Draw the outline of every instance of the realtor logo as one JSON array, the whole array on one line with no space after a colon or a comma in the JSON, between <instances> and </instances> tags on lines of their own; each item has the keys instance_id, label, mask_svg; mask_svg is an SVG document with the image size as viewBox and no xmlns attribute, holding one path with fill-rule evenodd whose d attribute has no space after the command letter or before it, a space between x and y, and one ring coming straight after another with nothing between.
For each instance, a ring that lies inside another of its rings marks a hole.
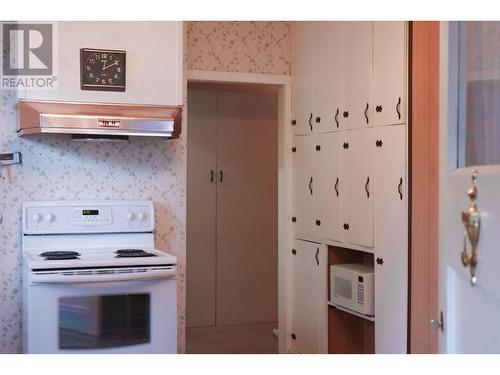
<instances>
[{"instance_id":1,"label":"realtor logo","mask_svg":"<svg viewBox=\"0 0 500 375\"><path fill-rule=\"evenodd\" d=\"M51 23L2 23L2 67L1 88L6 89L16 89L20 88L33 89L54 89L57 78L54 74L55 70L55 25Z\"/></svg>"}]
</instances>

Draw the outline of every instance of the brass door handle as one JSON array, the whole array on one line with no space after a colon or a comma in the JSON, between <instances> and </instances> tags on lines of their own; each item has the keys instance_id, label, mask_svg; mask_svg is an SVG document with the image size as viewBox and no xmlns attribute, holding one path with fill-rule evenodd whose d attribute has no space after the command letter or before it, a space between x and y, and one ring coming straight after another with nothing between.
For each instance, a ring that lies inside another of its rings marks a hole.
<instances>
[{"instance_id":1,"label":"brass door handle","mask_svg":"<svg viewBox=\"0 0 500 375\"><path fill-rule=\"evenodd\" d=\"M472 187L468 190L467 194L470 200L470 204L467 210L463 210L461 214L462 222L464 226L464 230L463 249L461 255L462 263L464 267L469 267L472 286L475 286L477 282L476 270L478 261L477 250L480 234L480 229L481 215L477 205L477 177L478 173L475 169L472 174ZM471 251L468 251L468 243Z\"/></svg>"}]
</instances>

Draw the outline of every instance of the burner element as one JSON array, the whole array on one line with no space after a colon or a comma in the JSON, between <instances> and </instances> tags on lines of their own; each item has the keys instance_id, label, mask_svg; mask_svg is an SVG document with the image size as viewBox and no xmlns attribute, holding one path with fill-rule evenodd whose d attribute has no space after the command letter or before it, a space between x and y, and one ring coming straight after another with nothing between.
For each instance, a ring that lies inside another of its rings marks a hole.
<instances>
[{"instance_id":1,"label":"burner element","mask_svg":"<svg viewBox=\"0 0 500 375\"><path fill-rule=\"evenodd\" d=\"M45 257L49 260L53 260L48 258L55 258L59 259L65 257L70 257L68 256L75 257L75 258L82 255L75 251L48 251L40 254L41 257ZM73 258L68 258L71 259L75 259Z\"/></svg>"},{"instance_id":2,"label":"burner element","mask_svg":"<svg viewBox=\"0 0 500 375\"><path fill-rule=\"evenodd\" d=\"M74 255L60 255L56 256L49 256L45 257L45 260L64 260L79 259L78 256Z\"/></svg>"},{"instance_id":3,"label":"burner element","mask_svg":"<svg viewBox=\"0 0 500 375\"><path fill-rule=\"evenodd\" d=\"M139 249L120 249L115 252L116 256L116 258L124 258L145 257L151 257L156 256L155 254L147 252L143 250Z\"/></svg>"}]
</instances>

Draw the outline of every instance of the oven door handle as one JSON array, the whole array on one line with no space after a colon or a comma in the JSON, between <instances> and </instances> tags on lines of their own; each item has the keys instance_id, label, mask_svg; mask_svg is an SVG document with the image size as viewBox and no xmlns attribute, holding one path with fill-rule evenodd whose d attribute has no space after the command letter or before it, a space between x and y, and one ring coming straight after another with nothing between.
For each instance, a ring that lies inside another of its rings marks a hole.
<instances>
[{"instance_id":1,"label":"oven door handle","mask_svg":"<svg viewBox=\"0 0 500 375\"><path fill-rule=\"evenodd\" d=\"M176 275L176 267L169 269L152 270L142 271L137 271L130 273L100 274L96 272L89 274L79 274L78 271L74 272L66 272L62 271L56 272L32 272L30 275L30 284L58 283L92 283L109 282L132 281L148 280L163 279L167 278L171 279L175 279Z\"/></svg>"}]
</instances>

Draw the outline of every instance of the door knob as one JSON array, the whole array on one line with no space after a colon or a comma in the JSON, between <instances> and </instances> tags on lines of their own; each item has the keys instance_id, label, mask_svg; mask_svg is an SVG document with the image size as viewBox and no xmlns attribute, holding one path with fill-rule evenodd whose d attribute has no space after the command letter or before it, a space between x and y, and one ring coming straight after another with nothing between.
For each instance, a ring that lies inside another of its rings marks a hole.
<instances>
[{"instance_id":1,"label":"door knob","mask_svg":"<svg viewBox=\"0 0 500 375\"><path fill-rule=\"evenodd\" d=\"M432 328L436 330L439 329L442 333L444 330L444 315L442 311L440 311L439 319L438 320L432 319L430 320L430 324Z\"/></svg>"}]
</instances>

